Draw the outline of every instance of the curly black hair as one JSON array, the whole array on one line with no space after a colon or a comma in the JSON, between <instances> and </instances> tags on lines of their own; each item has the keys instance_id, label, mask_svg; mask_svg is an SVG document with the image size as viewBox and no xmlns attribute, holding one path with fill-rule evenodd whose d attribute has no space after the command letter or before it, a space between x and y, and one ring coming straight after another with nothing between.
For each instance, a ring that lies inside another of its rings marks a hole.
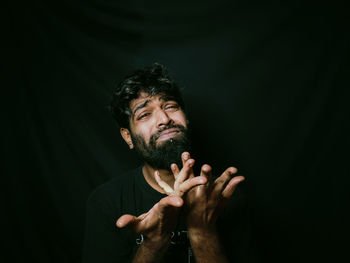
<instances>
[{"instance_id":1,"label":"curly black hair","mask_svg":"<svg viewBox=\"0 0 350 263\"><path fill-rule=\"evenodd\" d=\"M120 127L126 128L130 128L130 119L131 115L130 106L131 101L139 97L141 92L147 93L152 96L162 93L168 97L176 101L185 112L184 104L179 86L169 74L165 66L158 63L153 63L152 65L135 71L130 75L123 79L116 87L114 91L111 103L109 108L114 118Z\"/></svg>"}]
</instances>

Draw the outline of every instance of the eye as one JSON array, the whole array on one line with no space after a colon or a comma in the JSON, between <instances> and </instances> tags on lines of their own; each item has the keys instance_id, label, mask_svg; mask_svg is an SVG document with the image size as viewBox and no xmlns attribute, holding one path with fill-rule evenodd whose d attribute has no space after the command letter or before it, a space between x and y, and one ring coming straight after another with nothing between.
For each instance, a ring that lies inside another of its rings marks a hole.
<instances>
[{"instance_id":1,"label":"eye","mask_svg":"<svg viewBox=\"0 0 350 263\"><path fill-rule=\"evenodd\" d=\"M168 104L170 105L166 105L165 109L168 110L176 110L180 107L179 106L178 104Z\"/></svg>"},{"instance_id":2,"label":"eye","mask_svg":"<svg viewBox=\"0 0 350 263\"><path fill-rule=\"evenodd\" d=\"M137 120L141 120L146 118L146 117L150 115L150 113L148 112L144 113L143 113L138 116Z\"/></svg>"}]
</instances>

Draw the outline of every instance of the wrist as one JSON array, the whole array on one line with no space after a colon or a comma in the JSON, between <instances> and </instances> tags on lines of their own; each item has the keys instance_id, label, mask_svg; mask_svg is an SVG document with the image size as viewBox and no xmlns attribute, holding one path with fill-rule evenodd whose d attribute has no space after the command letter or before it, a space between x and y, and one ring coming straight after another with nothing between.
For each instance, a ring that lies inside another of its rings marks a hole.
<instances>
[{"instance_id":1,"label":"wrist","mask_svg":"<svg viewBox=\"0 0 350 263\"><path fill-rule=\"evenodd\" d=\"M160 235L152 237L149 237L145 236L143 241L143 245L148 248L157 250L164 247L167 247L170 242L171 237L171 233L170 233L166 235Z\"/></svg>"},{"instance_id":2,"label":"wrist","mask_svg":"<svg viewBox=\"0 0 350 263\"><path fill-rule=\"evenodd\" d=\"M192 249L194 254L197 261L198 262L208 263L213 262L228 263L227 259L225 255L222 250L222 248L220 244L219 237L215 229L205 229L201 230L197 229L193 229L190 231L189 229L189 237Z\"/></svg>"},{"instance_id":3,"label":"wrist","mask_svg":"<svg viewBox=\"0 0 350 263\"><path fill-rule=\"evenodd\" d=\"M170 242L170 237L169 239L165 238L152 239L145 237L143 241L137 251L134 257L132 262L135 263L154 262L152 263L160 262L169 246Z\"/></svg>"},{"instance_id":4,"label":"wrist","mask_svg":"<svg viewBox=\"0 0 350 263\"><path fill-rule=\"evenodd\" d=\"M199 243L206 240L213 240L217 239L217 232L215 228L192 228L188 229L188 231L189 237L192 243L193 242L199 242Z\"/></svg>"}]
</instances>

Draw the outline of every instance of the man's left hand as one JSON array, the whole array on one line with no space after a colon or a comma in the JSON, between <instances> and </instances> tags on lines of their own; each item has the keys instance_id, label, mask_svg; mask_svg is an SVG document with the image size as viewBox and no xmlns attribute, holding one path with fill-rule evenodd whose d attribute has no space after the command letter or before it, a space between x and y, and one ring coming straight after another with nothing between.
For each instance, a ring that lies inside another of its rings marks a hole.
<instances>
[{"instance_id":1,"label":"man's left hand","mask_svg":"<svg viewBox=\"0 0 350 263\"><path fill-rule=\"evenodd\" d=\"M225 170L220 177L218 177L212 184L210 181L212 169L209 165L203 165L201 169L201 176L207 177L208 182L204 185L200 185L193 188L187 193L184 199L187 218L187 225L189 233L195 236L205 233L211 234L215 234L215 225L218 216L226 204L233 194L238 184L244 180L244 176L239 176L231 177L238 172L235 167L230 167Z\"/></svg>"}]
</instances>

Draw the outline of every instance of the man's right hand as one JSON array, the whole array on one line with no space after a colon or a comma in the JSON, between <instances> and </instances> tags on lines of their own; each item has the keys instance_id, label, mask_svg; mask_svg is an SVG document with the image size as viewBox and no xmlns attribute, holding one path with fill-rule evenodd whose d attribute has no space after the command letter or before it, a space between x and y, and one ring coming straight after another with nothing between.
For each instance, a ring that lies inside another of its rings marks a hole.
<instances>
[{"instance_id":1,"label":"man's right hand","mask_svg":"<svg viewBox=\"0 0 350 263\"><path fill-rule=\"evenodd\" d=\"M157 246L159 242L164 244L164 242L170 241L171 233L175 228L177 221L179 209L183 204L182 198L175 196L168 196L163 198L151 208L148 212L141 215L137 217L132 215L126 214L122 216L118 219L116 223L117 227L121 228L126 226L130 226L135 232L144 235L144 241L153 246Z\"/></svg>"},{"instance_id":2,"label":"man's right hand","mask_svg":"<svg viewBox=\"0 0 350 263\"><path fill-rule=\"evenodd\" d=\"M181 197L187 192L194 187L206 183L207 179L203 176L199 177L194 177L192 167L194 163L194 159L189 159L190 157L188 153L184 153L182 156L183 167L180 172L177 166L173 164L171 167L175 178L174 189L173 189L163 181L160 178L157 170L155 174L156 180L169 196L163 198L157 203L147 212L137 217L132 215L126 214L120 217L116 223L117 227L121 228L129 225L136 233L143 235L143 241L141 245L138 249L133 260L133 263L144 262L158 262L162 258L170 243L171 235L175 228L178 220L178 216L180 208L184 203Z\"/></svg>"}]
</instances>

